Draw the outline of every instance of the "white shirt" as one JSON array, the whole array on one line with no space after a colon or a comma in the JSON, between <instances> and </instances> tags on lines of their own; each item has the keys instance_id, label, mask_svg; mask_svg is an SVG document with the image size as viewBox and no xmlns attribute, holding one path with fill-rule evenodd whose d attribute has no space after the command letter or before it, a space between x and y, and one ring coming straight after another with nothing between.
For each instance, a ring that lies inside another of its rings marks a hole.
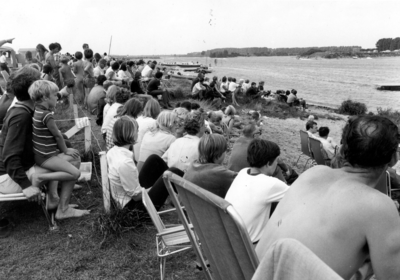
<instances>
[{"instance_id":1,"label":"white shirt","mask_svg":"<svg viewBox=\"0 0 400 280\"><path fill-rule=\"evenodd\" d=\"M6 63L6 56L5 55L1 55L0 58L0 63Z\"/></svg>"},{"instance_id":2,"label":"white shirt","mask_svg":"<svg viewBox=\"0 0 400 280\"><path fill-rule=\"evenodd\" d=\"M331 160L334 157L335 153L335 148L337 145L331 137L327 137L327 139L321 138L322 137L318 138L322 144L324 149L327 153L328 156Z\"/></svg>"},{"instance_id":3,"label":"white shirt","mask_svg":"<svg viewBox=\"0 0 400 280\"><path fill-rule=\"evenodd\" d=\"M135 159L137 162L139 161L140 149L143 138L146 132L148 131L156 128L156 120L150 117L147 117L141 116L137 118L137 122L139 127L138 132L138 137L137 142L134 146L134 151Z\"/></svg>"},{"instance_id":4,"label":"white shirt","mask_svg":"<svg viewBox=\"0 0 400 280\"><path fill-rule=\"evenodd\" d=\"M243 83L242 86L243 91L245 94L250 87L250 84L248 83Z\"/></svg>"},{"instance_id":5,"label":"white shirt","mask_svg":"<svg viewBox=\"0 0 400 280\"><path fill-rule=\"evenodd\" d=\"M115 116L119 107L123 105L118 103L115 102L115 103L111 105L111 107L107 110L105 116L103 112L103 124L101 129L102 131L102 133L106 133L108 127L110 122ZM105 111L106 110L102 111L105 112ZM104 109L106 109L105 107Z\"/></svg>"},{"instance_id":6,"label":"white shirt","mask_svg":"<svg viewBox=\"0 0 400 280\"><path fill-rule=\"evenodd\" d=\"M289 188L285 183L276 178L262 174L254 175L249 175L248 172L251 168L245 168L240 171L230 187L224 199L231 203L243 220L252 242L256 242L260 239L264 229L269 219L270 213L271 203L280 201Z\"/></svg>"},{"instance_id":7,"label":"white shirt","mask_svg":"<svg viewBox=\"0 0 400 280\"><path fill-rule=\"evenodd\" d=\"M110 181L110 188L112 196L119 207L121 209L131 200L133 196L136 196L140 194L142 189L140 185L138 177L139 173L133 160L133 153L127 149L122 147L115 146L107 152L108 172L108 177Z\"/></svg>"},{"instance_id":8,"label":"white shirt","mask_svg":"<svg viewBox=\"0 0 400 280\"><path fill-rule=\"evenodd\" d=\"M185 135L185 136L176 140L171 144L169 148L162 157L167 164L169 168L174 167L186 172L192 162L198 159L199 156L198 151L198 146L200 141L199 137L191 135Z\"/></svg>"},{"instance_id":9,"label":"white shirt","mask_svg":"<svg viewBox=\"0 0 400 280\"><path fill-rule=\"evenodd\" d=\"M131 77L127 75L125 71L121 70L119 70L118 73L118 78L123 80L127 80Z\"/></svg>"},{"instance_id":10,"label":"white shirt","mask_svg":"<svg viewBox=\"0 0 400 280\"><path fill-rule=\"evenodd\" d=\"M233 92L237 89L238 85L237 83L233 82L232 81L229 85L229 91Z\"/></svg>"},{"instance_id":11,"label":"white shirt","mask_svg":"<svg viewBox=\"0 0 400 280\"><path fill-rule=\"evenodd\" d=\"M309 137L318 139L317 136L309 131L306 131Z\"/></svg>"},{"instance_id":12,"label":"white shirt","mask_svg":"<svg viewBox=\"0 0 400 280\"><path fill-rule=\"evenodd\" d=\"M100 66L98 66L93 69L94 77L99 77L97 76L103 75L105 74L104 69L101 69Z\"/></svg>"},{"instance_id":13,"label":"white shirt","mask_svg":"<svg viewBox=\"0 0 400 280\"><path fill-rule=\"evenodd\" d=\"M203 90L206 88L199 82L195 84L192 90L192 93L195 94L196 94L202 90Z\"/></svg>"},{"instance_id":14,"label":"white shirt","mask_svg":"<svg viewBox=\"0 0 400 280\"><path fill-rule=\"evenodd\" d=\"M228 82L224 82L226 83L221 83L220 87L220 91L221 93L225 93L227 91L223 88L225 87L223 86L228 87Z\"/></svg>"},{"instance_id":15,"label":"white shirt","mask_svg":"<svg viewBox=\"0 0 400 280\"><path fill-rule=\"evenodd\" d=\"M143 69L141 73L142 77L144 78L148 77L146 78L150 78L153 70L149 65L146 65Z\"/></svg>"},{"instance_id":16,"label":"white shirt","mask_svg":"<svg viewBox=\"0 0 400 280\"><path fill-rule=\"evenodd\" d=\"M161 157L170 146L176 139L176 137L170 133L161 130L157 130L156 132L149 131L145 133L144 137L143 137L140 149L139 158L139 162L145 162L148 157L153 154L157 155Z\"/></svg>"}]
</instances>

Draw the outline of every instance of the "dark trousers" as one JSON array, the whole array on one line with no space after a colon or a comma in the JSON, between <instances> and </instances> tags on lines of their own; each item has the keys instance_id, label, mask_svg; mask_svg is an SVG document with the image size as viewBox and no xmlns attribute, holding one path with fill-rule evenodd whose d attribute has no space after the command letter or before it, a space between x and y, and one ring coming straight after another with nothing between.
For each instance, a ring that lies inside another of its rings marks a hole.
<instances>
[{"instance_id":1,"label":"dark trousers","mask_svg":"<svg viewBox=\"0 0 400 280\"><path fill-rule=\"evenodd\" d=\"M154 97L155 98L157 98L158 95L162 95L162 99L164 103L164 104L166 107L169 103L169 93L167 91L159 90L154 90L150 92L147 93L150 95Z\"/></svg>"},{"instance_id":2,"label":"dark trousers","mask_svg":"<svg viewBox=\"0 0 400 280\"><path fill-rule=\"evenodd\" d=\"M164 183L162 176L165 171L168 170L178 175L179 176L183 177L184 172L176 168L169 168L162 158L157 155L151 155L145 162L140 172L139 177L139 181L141 186L146 189L151 188L148 194L154 205L157 210L162 207L166 200L169 194ZM133 209L142 208L140 202L132 200L125 206L129 209Z\"/></svg>"}]
</instances>

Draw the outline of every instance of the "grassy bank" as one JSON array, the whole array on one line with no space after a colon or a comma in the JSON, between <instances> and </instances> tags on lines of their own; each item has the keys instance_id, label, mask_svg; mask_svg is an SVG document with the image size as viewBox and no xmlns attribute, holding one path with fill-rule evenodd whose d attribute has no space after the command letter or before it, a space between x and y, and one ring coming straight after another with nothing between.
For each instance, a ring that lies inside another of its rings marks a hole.
<instances>
[{"instance_id":1,"label":"grassy bank","mask_svg":"<svg viewBox=\"0 0 400 280\"><path fill-rule=\"evenodd\" d=\"M0 216L6 216L14 223L14 230L10 237L0 240L0 279L159 279L159 269L156 255L155 228L151 223L147 222L141 224L129 223L121 226L124 217L106 216L103 211L103 206L98 152L105 148L101 135L100 127L95 124L95 116L90 116L93 133L91 155L84 160L92 160L94 168L91 182L82 184L82 190L74 191L71 202L79 205L81 209L91 209L91 215L78 219L72 219L59 222L60 230L56 232L49 232L45 218L39 206L32 203L24 202L0 203ZM318 126L328 126L331 130L331 136L338 142L347 117L317 108L304 112L280 103L264 102L257 104L253 102L237 107L243 127L251 120L247 112L251 109L260 110L262 115L267 117L262 125L264 138L278 143L281 149L281 156L287 164L294 165L300 153L300 143L299 130L305 128L305 120L310 113L317 117ZM193 267L194 253L190 251L167 259L166 279L205 279L201 273L195 273ZM190 82L185 80L172 80L170 87L175 93L178 99L183 100L190 88ZM79 133L70 140L83 153L83 133ZM55 115L58 120L72 119L72 110L65 109ZM63 132L74 125L73 121L57 122ZM177 223L177 217L173 214L168 214L165 219L170 223ZM301 159L295 168L299 173L303 168L305 160ZM233 134L240 135L240 128L234 128ZM209 109L210 105L202 102L202 107ZM78 111L81 117L88 112ZM229 152L224 162L229 160ZM233 137L232 144L237 137Z\"/></svg>"}]
</instances>

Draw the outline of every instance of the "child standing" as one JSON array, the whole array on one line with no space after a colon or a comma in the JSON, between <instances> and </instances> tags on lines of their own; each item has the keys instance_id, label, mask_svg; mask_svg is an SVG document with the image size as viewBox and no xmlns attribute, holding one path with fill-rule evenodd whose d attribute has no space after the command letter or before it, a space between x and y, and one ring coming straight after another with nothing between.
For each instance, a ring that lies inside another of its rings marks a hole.
<instances>
[{"instance_id":1,"label":"child standing","mask_svg":"<svg viewBox=\"0 0 400 280\"><path fill-rule=\"evenodd\" d=\"M79 158L79 153L76 149L68 148L61 133L55 123L52 111L56 105L57 99L57 94L59 90L56 84L51 81L40 80L33 83L30 87L28 91L31 98L35 103L35 109L33 117L33 150L36 164L41 167L53 171L52 173L41 174L33 177L32 185L39 187L43 181L70 181L77 180L80 175L80 171L67 161L68 157Z\"/></svg>"},{"instance_id":2,"label":"child standing","mask_svg":"<svg viewBox=\"0 0 400 280\"><path fill-rule=\"evenodd\" d=\"M82 60L83 56L82 52L79 52L79 51L75 53L75 57L77 61L73 63L73 73L74 71L76 77L75 80L75 89L74 91L76 100L81 102L84 101L84 86L83 82L84 78L84 70L85 68L84 63Z\"/></svg>"},{"instance_id":3,"label":"child standing","mask_svg":"<svg viewBox=\"0 0 400 280\"><path fill-rule=\"evenodd\" d=\"M75 77L70 66L68 65L69 59L67 56L63 56L62 58L61 56L61 64L62 64L59 70L60 78L62 86L63 86L63 90L65 89L68 93L68 95L74 93L75 79Z\"/></svg>"},{"instance_id":4,"label":"child standing","mask_svg":"<svg viewBox=\"0 0 400 280\"><path fill-rule=\"evenodd\" d=\"M90 49L86 49L84 52L85 59L84 64L84 88L85 92L84 101L84 108L87 109L87 99L90 92L93 87L94 87L95 83L94 72L92 60L93 58L93 51Z\"/></svg>"}]
</instances>

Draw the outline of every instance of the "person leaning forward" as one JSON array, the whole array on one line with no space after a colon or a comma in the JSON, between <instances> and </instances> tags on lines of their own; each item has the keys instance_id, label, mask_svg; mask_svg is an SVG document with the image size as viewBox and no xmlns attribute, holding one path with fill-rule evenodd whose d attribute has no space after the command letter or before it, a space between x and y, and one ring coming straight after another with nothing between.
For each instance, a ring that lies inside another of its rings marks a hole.
<instances>
[{"instance_id":1,"label":"person leaning forward","mask_svg":"<svg viewBox=\"0 0 400 280\"><path fill-rule=\"evenodd\" d=\"M29 96L28 89L33 82L40 79L40 73L36 70L27 66L17 71L11 83L11 88L18 101L14 106L10 108L5 117L2 131L0 137L0 193L7 194L23 192L29 201L41 201L41 192L39 188L32 186L32 182L33 178L40 178L40 175L51 171L42 168L35 165L33 150L32 133L32 118L34 110L32 101ZM56 216L57 219L64 219L72 217L77 217L89 214L90 211L74 209L69 206L69 201L74 187L75 181L65 181L61 183L61 193L59 198L57 191L57 182L49 182L49 208L57 209ZM79 169L80 160L70 161Z\"/></svg>"},{"instance_id":2,"label":"person leaning forward","mask_svg":"<svg viewBox=\"0 0 400 280\"><path fill-rule=\"evenodd\" d=\"M400 279L400 220L398 210L390 197L376 190L377 184L389 165L398 160L396 152L400 141L400 135L397 126L387 118L379 116L361 116L350 119L343 130L341 151L345 162L343 168L335 169L319 165L309 169L296 180L280 202L264 230L256 249L257 256L261 259L273 243L281 238L292 238L298 240L312 251L324 262L344 279L350 279L367 260L371 260L373 270L377 279Z\"/></svg>"}]
</instances>

